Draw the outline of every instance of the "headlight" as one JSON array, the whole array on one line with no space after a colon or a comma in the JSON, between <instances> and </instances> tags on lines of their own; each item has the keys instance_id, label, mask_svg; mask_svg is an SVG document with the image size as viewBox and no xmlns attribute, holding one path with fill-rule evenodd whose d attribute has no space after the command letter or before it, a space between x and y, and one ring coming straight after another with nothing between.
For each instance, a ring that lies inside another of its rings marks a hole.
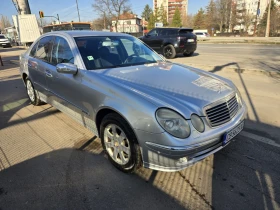
<instances>
[{"instance_id":1,"label":"headlight","mask_svg":"<svg viewBox=\"0 0 280 210\"><path fill-rule=\"evenodd\" d=\"M202 133L203 131L204 133L205 127L203 120L198 116L199 115L194 114L192 114L191 117L191 121L194 128L198 131Z\"/></svg>"},{"instance_id":2,"label":"headlight","mask_svg":"<svg viewBox=\"0 0 280 210\"><path fill-rule=\"evenodd\" d=\"M174 136L183 139L189 137L190 133L190 127L188 123L184 118L174 111L167 109L162 108L162 109L157 110L156 114L156 118L159 123L165 131Z\"/></svg>"}]
</instances>

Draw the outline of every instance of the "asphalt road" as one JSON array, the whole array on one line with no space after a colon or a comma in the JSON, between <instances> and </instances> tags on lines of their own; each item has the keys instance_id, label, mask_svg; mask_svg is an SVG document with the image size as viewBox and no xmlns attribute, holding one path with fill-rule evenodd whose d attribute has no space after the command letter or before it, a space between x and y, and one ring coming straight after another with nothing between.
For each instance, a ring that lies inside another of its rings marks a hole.
<instances>
[{"instance_id":1,"label":"asphalt road","mask_svg":"<svg viewBox=\"0 0 280 210\"><path fill-rule=\"evenodd\" d=\"M265 45L243 44L208 44L199 42L197 51L195 52L194 56L190 57L187 59L180 56L171 61L176 62L183 63L194 66L203 68L207 67L218 68L239 68L247 70L258 70L280 72L280 45Z\"/></svg>"},{"instance_id":2,"label":"asphalt road","mask_svg":"<svg viewBox=\"0 0 280 210\"><path fill-rule=\"evenodd\" d=\"M244 131L229 145L224 149L187 169L175 173L158 172L143 168L133 175L122 173L112 166L102 152L100 140L96 138L87 130L62 113L48 105L35 107L29 103L23 84L20 78L17 66L9 64L7 58L15 56L19 52L15 51L5 52L4 67L0 67L0 209L89 209L235 209L280 209L280 111L280 82L277 78L269 77L259 73L236 73L219 70L215 73L230 79L237 85L248 107L248 113Z\"/></svg>"}]
</instances>

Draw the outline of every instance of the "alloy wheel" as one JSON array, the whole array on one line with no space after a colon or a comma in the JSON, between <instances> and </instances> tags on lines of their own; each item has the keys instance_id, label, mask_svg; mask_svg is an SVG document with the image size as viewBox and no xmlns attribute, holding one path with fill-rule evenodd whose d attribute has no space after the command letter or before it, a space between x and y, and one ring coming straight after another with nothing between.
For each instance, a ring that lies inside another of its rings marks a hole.
<instances>
[{"instance_id":1,"label":"alloy wheel","mask_svg":"<svg viewBox=\"0 0 280 210\"><path fill-rule=\"evenodd\" d=\"M169 58L170 56L171 58L172 52L172 51L170 47L167 47L165 50L165 57Z\"/></svg>"},{"instance_id":2,"label":"alloy wheel","mask_svg":"<svg viewBox=\"0 0 280 210\"><path fill-rule=\"evenodd\" d=\"M104 142L106 150L112 159L117 163L121 165L124 165L128 163L130 159L131 153L129 141L126 136L126 135L120 127L114 124L110 124L105 127L104 134Z\"/></svg>"},{"instance_id":3,"label":"alloy wheel","mask_svg":"<svg viewBox=\"0 0 280 210\"><path fill-rule=\"evenodd\" d=\"M27 90L27 93L31 101L34 102L35 100L35 93L34 89L30 80L27 80L26 86Z\"/></svg>"}]
</instances>

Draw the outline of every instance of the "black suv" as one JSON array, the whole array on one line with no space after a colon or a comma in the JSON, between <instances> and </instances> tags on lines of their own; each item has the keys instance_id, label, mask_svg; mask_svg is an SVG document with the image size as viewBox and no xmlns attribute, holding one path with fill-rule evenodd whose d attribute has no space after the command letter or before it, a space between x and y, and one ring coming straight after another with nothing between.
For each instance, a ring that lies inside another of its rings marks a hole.
<instances>
[{"instance_id":1,"label":"black suv","mask_svg":"<svg viewBox=\"0 0 280 210\"><path fill-rule=\"evenodd\" d=\"M197 48L197 38L195 34L193 33L193 29L187 28L154 28L147 34L146 35L139 38L154 50L161 54L163 54L167 59L171 59L175 57L177 53L183 53L184 56L191 56Z\"/></svg>"}]
</instances>

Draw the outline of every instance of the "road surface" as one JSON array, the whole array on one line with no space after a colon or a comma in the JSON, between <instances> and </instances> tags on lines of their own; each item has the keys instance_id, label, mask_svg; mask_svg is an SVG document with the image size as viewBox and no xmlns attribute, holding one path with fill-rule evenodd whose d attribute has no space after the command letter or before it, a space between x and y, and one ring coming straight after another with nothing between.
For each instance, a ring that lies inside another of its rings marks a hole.
<instances>
[{"instance_id":1,"label":"road surface","mask_svg":"<svg viewBox=\"0 0 280 210\"><path fill-rule=\"evenodd\" d=\"M208 67L212 67L212 71L216 68L238 68L248 70L258 70L280 72L280 45L265 45L243 44L203 44L199 43L198 48L194 55L194 56L186 58L180 56L171 61L175 62L187 64L194 66L203 68Z\"/></svg>"},{"instance_id":2,"label":"road surface","mask_svg":"<svg viewBox=\"0 0 280 210\"><path fill-rule=\"evenodd\" d=\"M62 113L48 105L36 107L30 104L16 66L5 61L5 66L0 68L0 210L13 209L118 209L226 209L267 209L278 210L280 206L280 109L280 83L278 79L270 77L257 73L235 73L224 71L216 71L215 73L230 79L237 85L248 107L248 114L244 131L230 144L224 149L187 169L174 173L158 172L143 168L133 175L123 173L114 168L109 162L102 151L100 140L87 130Z\"/></svg>"}]
</instances>

